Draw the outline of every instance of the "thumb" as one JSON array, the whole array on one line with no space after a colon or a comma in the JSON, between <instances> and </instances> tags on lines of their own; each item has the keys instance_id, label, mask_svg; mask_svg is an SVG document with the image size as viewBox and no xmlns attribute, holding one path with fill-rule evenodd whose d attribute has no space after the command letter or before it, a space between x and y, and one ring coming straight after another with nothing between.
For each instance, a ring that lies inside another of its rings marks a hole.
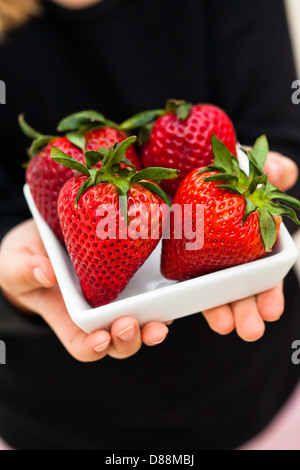
<instances>
[{"instance_id":1,"label":"thumb","mask_svg":"<svg viewBox=\"0 0 300 470\"><path fill-rule=\"evenodd\" d=\"M25 254L20 255L14 258L12 263L6 266L6 270L1 277L1 284L3 289L16 296L41 288L49 288L53 286L57 283L53 269L50 260L45 256Z\"/></svg>"},{"instance_id":2,"label":"thumb","mask_svg":"<svg viewBox=\"0 0 300 470\"><path fill-rule=\"evenodd\" d=\"M293 160L278 153L273 151L269 153L265 167L265 172L269 174L269 178L271 183L276 186L282 191L288 190L294 186L297 181L299 172L296 164Z\"/></svg>"},{"instance_id":3,"label":"thumb","mask_svg":"<svg viewBox=\"0 0 300 470\"><path fill-rule=\"evenodd\" d=\"M53 286L57 283L56 279L50 260L46 257L36 256L32 256L28 263L29 273L29 277L28 282L30 282L35 288L39 287L43 287L48 288ZM32 276L30 275L32 271Z\"/></svg>"}]
</instances>

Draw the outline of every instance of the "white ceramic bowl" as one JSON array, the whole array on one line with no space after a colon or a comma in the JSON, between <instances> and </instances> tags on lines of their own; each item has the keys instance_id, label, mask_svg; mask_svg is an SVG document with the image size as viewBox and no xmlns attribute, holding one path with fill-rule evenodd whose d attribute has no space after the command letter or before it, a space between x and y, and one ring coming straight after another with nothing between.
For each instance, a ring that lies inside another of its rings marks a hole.
<instances>
[{"instance_id":1,"label":"white ceramic bowl","mask_svg":"<svg viewBox=\"0 0 300 470\"><path fill-rule=\"evenodd\" d=\"M160 265L161 243L131 280L118 299L108 305L97 308L92 308L83 297L76 274L67 252L39 213L32 198L29 187L25 185L24 192L27 202L53 266L67 309L73 321L83 330L88 333L100 329L109 329L112 322L123 315L131 315L135 317L141 326L151 320L167 321L183 317L254 295L270 289L284 279L297 260L297 250L295 244L286 227L282 224L279 237L273 251L262 259L183 282L168 281L160 274ZM241 166L247 171L247 163L242 155L239 156Z\"/></svg>"}]
</instances>

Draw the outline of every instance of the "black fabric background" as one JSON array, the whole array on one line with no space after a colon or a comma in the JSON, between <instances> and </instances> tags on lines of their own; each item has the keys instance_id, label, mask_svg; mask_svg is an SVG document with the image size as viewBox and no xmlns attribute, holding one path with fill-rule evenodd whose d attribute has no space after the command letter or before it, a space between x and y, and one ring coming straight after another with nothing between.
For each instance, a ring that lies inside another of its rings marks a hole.
<instances>
[{"instance_id":1,"label":"black fabric background","mask_svg":"<svg viewBox=\"0 0 300 470\"><path fill-rule=\"evenodd\" d=\"M101 4L83 11L67 11L44 0L44 15L27 26L12 33L0 48L0 78L7 84L7 104L0 107L0 226L1 238L11 228L30 216L23 197L24 171L20 166L26 159L25 150L29 143L17 126L17 115L23 111L32 126L47 134L55 133L56 124L63 116L81 109L97 109L111 119L119 122L138 111L163 107L168 97L184 98L195 103L210 102L222 107L232 117L241 143L251 146L259 135L266 132L272 149L280 151L300 163L300 108L291 103L292 83L296 77L282 0L184 0L104 0ZM253 436L263 428L286 401L298 381L300 369L291 363L291 345L300 333L299 286L292 272L286 280L286 312L280 322L268 325L264 339L252 344L244 343L235 333L223 338L210 330L200 314L177 321L172 325L167 340L157 348L143 348L137 355L123 362L108 358L95 364L80 364L69 356L45 324L25 319L1 297L0 302L0 337L7 345L7 365L0 368L0 434L14 447L21 449L83 449L233 449ZM299 198L299 184L290 193Z\"/></svg>"}]
</instances>

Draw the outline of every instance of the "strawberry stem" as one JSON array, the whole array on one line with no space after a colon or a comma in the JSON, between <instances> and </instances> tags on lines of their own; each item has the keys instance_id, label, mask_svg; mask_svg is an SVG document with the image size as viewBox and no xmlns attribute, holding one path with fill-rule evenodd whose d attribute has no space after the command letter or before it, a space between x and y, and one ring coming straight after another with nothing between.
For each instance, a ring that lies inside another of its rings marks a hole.
<instances>
[{"instance_id":1,"label":"strawberry stem","mask_svg":"<svg viewBox=\"0 0 300 470\"><path fill-rule=\"evenodd\" d=\"M165 112L168 113L176 114L177 118L182 121L186 120L189 116L192 108L192 104L187 102L184 100L169 99L166 105Z\"/></svg>"},{"instance_id":2,"label":"strawberry stem","mask_svg":"<svg viewBox=\"0 0 300 470\"><path fill-rule=\"evenodd\" d=\"M30 126L25 120L25 116L24 114L20 114L18 118L18 122L21 129L25 135L31 139L36 139L42 136L41 135L41 134Z\"/></svg>"},{"instance_id":3,"label":"strawberry stem","mask_svg":"<svg viewBox=\"0 0 300 470\"><path fill-rule=\"evenodd\" d=\"M30 159L31 159L38 153L46 146L58 137L52 136L44 135L32 128L25 120L24 114L20 114L18 118L18 122L21 129L26 136L32 139L32 143L27 152ZM27 164L23 165L26 166Z\"/></svg>"}]
</instances>

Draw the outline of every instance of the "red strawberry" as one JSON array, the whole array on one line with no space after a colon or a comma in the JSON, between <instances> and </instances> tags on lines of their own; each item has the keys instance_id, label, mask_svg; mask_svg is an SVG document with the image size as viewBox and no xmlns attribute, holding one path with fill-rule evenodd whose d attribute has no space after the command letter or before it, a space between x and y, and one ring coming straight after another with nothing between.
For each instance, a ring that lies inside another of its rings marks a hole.
<instances>
[{"instance_id":1,"label":"red strawberry","mask_svg":"<svg viewBox=\"0 0 300 470\"><path fill-rule=\"evenodd\" d=\"M142 145L140 153L143 167L155 166L172 167L178 168L181 172L181 176L177 180L164 182L162 186L170 195L174 195L184 177L194 169L211 164L213 160L211 145L211 138L214 133L230 150L232 154L236 155L236 147L237 143L236 134L232 121L224 111L212 104L202 104L192 105L185 102L169 100L164 111L156 110L139 114L121 124L122 129L130 129L135 127L146 126L149 132L144 142L145 134L143 130Z\"/></svg>"},{"instance_id":2,"label":"red strawberry","mask_svg":"<svg viewBox=\"0 0 300 470\"><path fill-rule=\"evenodd\" d=\"M172 218L171 223L170 238L163 241L161 268L162 274L169 279L183 281L222 269L249 262L260 258L271 250L277 238L281 221L281 216L286 215L292 218L296 223L300 224L294 211L281 203L300 209L300 202L282 193L274 186L270 184L263 170L268 151L268 143L264 136L258 139L252 151L248 152L250 169L249 177L239 168L237 160L217 138L213 136L214 163L209 167L192 171L181 184L172 204L178 204L183 208L185 204L190 205L193 215L193 226L194 234L196 225L195 214L203 218L198 225L198 230L202 230L204 236L203 243L195 249L188 249L191 233L186 233L181 220ZM184 236L179 239L175 239L175 232L182 228ZM198 211L203 206L204 212ZM202 238L198 232L198 239Z\"/></svg>"},{"instance_id":3,"label":"red strawberry","mask_svg":"<svg viewBox=\"0 0 300 470\"><path fill-rule=\"evenodd\" d=\"M66 245L81 285L83 294L92 307L97 307L113 301L124 289L132 277L153 251L161 238L165 217L152 209L154 204L158 208L164 203L168 203L166 196L159 186L150 181L159 181L163 178L178 177L178 171L155 168L139 171L126 167L122 169L123 157L130 145L136 140L132 136L121 143L101 152L90 151L85 154L86 166L80 164L57 149L52 148L52 159L82 173L71 178L63 187L58 202L58 210ZM101 170L93 169L93 163L103 157Z\"/></svg>"},{"instance_id":4,"label":"red strawberry","mask_svg":"<svg viewBox=\"0 0 300 470\"><path fill-rule=\"evenodd\" d=\"M72 114L64 118L59 124L57 129L62 132L68 132L67 136L71 139L72 142L77 144L85 151L96 151L102 148L107 148L123 141L128 138L128 134L121 130L120 130L118 125L104 117L100 112L89 110ZM133 146L131 146L127 151L125 156L129 162L133 164L137 170L141 170L141 166L138 155ZM101 161L96 166L101 167ZM122 164L126 166L126 163Z\"/></svg>"},{"instance_id":5,"label":"red strawberry","mask_svg":"<svg viewBox=\"0 0 300 470\"><path fill-rule=\"evenodd\" d=\"M112 146L117 142L119 143L125 140L128 136L125 132L117 130L116 128L108 127L104 127L96 129L90 131L85 134L86 144L86 151L96 151L101 148L106 148ZM137 170L141 169L139 158L133 146L130 146L126 153L126 158L134 165Z\"/></svg>"},{"instance_id":6,"label":"red strawberry","mask_svg":"<svg viewBox=\"0 0 300 470\"><path fill-rule=\"evenodd\" d=\"M30 161L26 169L26 180L30 188L31 193L37 207L41 215L61 241L63 241L63 237L57 212L57 200L61 189L67 180L73 176L74 171L63 166L57 163L51 159L51 150L53 146L57 147L78 161L84 162L84 155L82 150L73 144L65 137L44 136L31 128L25 121L23 116L19 116L19 123L22 129L27 136L34 140L29 150Z\"/></svg>"}]
</instances>

